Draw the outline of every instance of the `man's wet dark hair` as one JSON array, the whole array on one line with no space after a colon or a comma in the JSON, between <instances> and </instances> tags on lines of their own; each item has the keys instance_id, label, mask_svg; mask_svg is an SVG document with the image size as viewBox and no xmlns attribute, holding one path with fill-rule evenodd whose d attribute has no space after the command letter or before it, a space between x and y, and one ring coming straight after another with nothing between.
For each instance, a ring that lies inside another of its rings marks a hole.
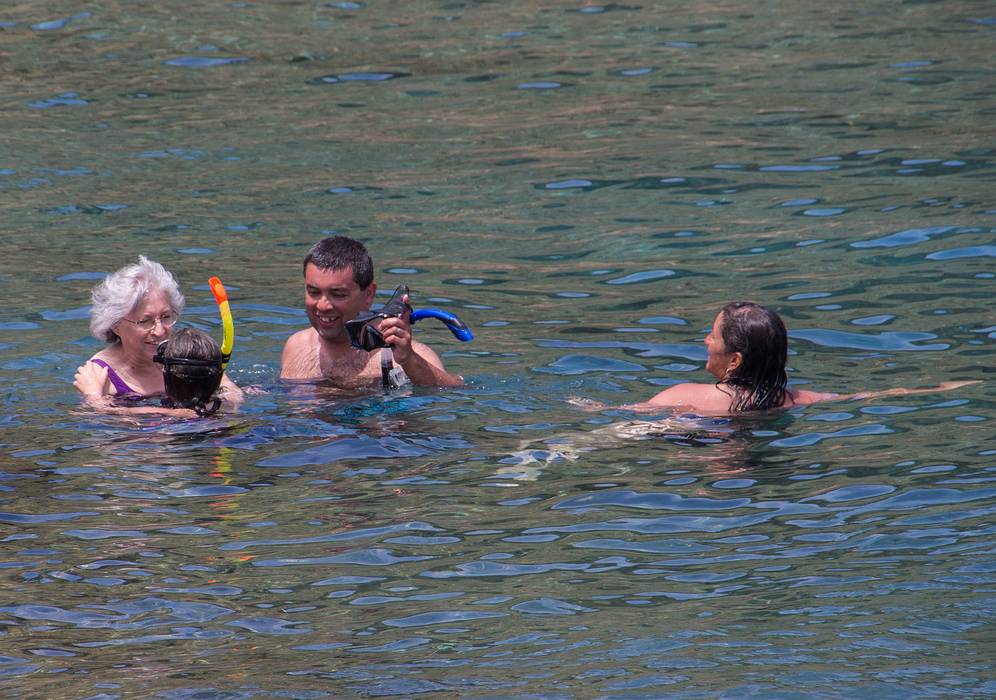
<instances>
[{"instance_id":1,"label":"man's wet dark hair","mask_svg":"<svg viewBox=\"0 0 996 700\"><path fill-rule=\"evenodd\" d=\"M190 408L200 416L210 415L217 411L221 402L213 396L220 386L223 374L221 349L213 338L204 332L190 328L183 328L174 332L169 339L160 344L155 360L163 365L164 379L167 397L163 404L171 408Z\"/></svg>"},{"instance_id":2,"label":"man's wet dark hair","mask_svg":"<svg viewBox=\"0 0 996 700\"><path fill-rule=\"evenodd\" d=\"M723 307L720 325L722 340L727 353L740 352L742 357L740 365L718 383L729 386L734 392L730 410L735 413L782 407L787 395L787 378L786 371L788 344L786 327L778 314L758 304L751 302L732 302Z\"/></svg>"},{"instance_id":3,"label":"man's wet dark hair","mask_svg":"<svg viewBox=\"0 0 996 700\"><path fill-rule=\"evenodd\" d=\"M372 282L374 277L373 264L370 256L365 246L360 242L345 236L331 236L323 239L314 245L307 254L304 260L304 269L310 263L323 271L330 271L348 269L352 270L354 280L361 290L365 290Z\"/></svg>"}]
</instances>

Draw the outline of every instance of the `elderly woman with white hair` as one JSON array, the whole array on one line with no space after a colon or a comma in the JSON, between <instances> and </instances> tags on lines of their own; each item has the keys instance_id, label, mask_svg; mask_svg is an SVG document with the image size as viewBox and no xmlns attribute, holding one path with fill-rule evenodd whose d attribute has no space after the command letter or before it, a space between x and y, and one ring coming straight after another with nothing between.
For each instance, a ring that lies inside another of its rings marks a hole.
<instances>
[{"instance_id":1,"label":"elderly woman with white hair","mask_svg":"<svg viewBox=\"0 0 996 700\"><path fill-rule=\"evenodd\" d=\"M161 396L165 393L163 369L153 361L159 344L169 337L184 308L185 301L175 277L160 264L141 255L137 264L127 266L109 275L93 289L90 327L92 334L107 345L76 371L74 384L92 405L107 405L111 399L135 400ZM241 397L241 390L225 376L222 381L222 391L229 400Z\"/></svg>"}]
</instances>

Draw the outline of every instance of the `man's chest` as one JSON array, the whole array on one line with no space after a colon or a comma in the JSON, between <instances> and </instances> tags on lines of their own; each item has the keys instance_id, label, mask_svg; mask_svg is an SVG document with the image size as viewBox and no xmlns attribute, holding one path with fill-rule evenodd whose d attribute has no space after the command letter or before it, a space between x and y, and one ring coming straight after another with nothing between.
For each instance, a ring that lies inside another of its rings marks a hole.
<instances>
[{"instance_id":1,"label":"man's chest","mask_svg":"<svg viewBox=\"0 0 996 700\"><path fill-rule=\"evenodd\" d=\"M379 357L379 352L372 352L358 351L350 347L347 352L333 353L321 348L317 354L316 363L321 377L331 380L337 384L345 386L362 386L380 380L381 372Z\"/></svg>"}]
</instances>

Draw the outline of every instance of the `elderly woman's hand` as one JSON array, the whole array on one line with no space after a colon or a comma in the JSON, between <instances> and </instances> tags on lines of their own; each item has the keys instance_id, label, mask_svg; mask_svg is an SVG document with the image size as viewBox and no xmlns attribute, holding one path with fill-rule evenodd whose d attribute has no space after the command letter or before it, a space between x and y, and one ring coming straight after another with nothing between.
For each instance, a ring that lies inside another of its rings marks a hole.
<instances>
[{"instance_id":1,"label":"elderly woman's hand","mask_svg":"<svg viewBox=\"0 0 996 700\"><path fill-rule=\"evenodd\" d=\"M108 375L108 369L93 362L89 362L77 368L74 378L74 386L86 397L102 397L107 393Z\"/></svg>"}]
</instances>

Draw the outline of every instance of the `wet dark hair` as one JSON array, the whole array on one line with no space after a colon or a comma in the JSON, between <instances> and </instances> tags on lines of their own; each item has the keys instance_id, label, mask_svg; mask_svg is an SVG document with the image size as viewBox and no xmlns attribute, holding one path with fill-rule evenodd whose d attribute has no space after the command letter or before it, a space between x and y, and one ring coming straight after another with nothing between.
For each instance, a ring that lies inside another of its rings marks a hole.
<instances>
[{"instance_id":1,"label":"wet dark hair","mask_svg":"<svg viewBox=\"0 0 996 700\"><path fill-rule=\"evenodd\" d=\"M304 269L310 263L324 271L335 270L352 269L354 280L360 289L364 290L372 283L374 276L372 260L365 246L360 242L345 236L333 236L324 238L311 248L304 259Z\"/></svg>"},{"instance_id":2,"label":"wet dark hair","mask_svg":"<svg viewBox=\"0 0 996 700\"><path fill-rule=\"evenodd\" d=\"M730 409L733 413L770 409L782 406L788 396L786 368L788 347L786 326L777 313L753 302L732 302L723 307L720 327L723 343L728 353L739 352L742 357L741 365L716 384L727 385L734 391Z\"/></svg>"},{"instance_id":3,"label":"wet dark hair","mask_svg":"<svg viewBox=\"0 0 996 700\"><path fill-rule=\"evenodd\" d=\"M213 396L220 386L223 374L221 349L212 337L201 331L190 328L183 328L174 332L170 338L159 345L155 360L163 365L164 380L167 397L163 401L163 405L170 408L186 408L194 410L199 416L209 416L217 411L222 401Z\"/></svg>"}]
</instances>

